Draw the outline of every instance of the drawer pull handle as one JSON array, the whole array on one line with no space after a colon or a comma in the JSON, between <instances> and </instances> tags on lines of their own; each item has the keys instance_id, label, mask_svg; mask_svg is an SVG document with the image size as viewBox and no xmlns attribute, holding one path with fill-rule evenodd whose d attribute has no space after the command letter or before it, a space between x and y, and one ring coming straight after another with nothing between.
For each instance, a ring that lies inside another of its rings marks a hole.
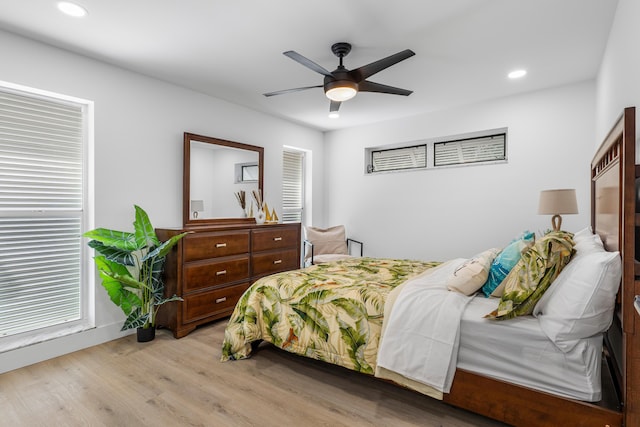
<instances>
[{"instance_id":1,"label":"drawer pull handle","mask_svg":"<svg viewBox=\"0 0 640 427\"><path fill-rule=\"evenodd\" d=\"M216 275L219 276L224 275L228 272L225 270L220 271L216 272Z\"/></svg>"},{"instance_id":2,"label":"drawer pull handle","mask_svg":"<svg viewBox=\"0 0 640 427\"><path fill-rule=\"evenodd\" d=\"M225 297L221 297L223 298L219 298L215 300L215 302L216 304L221 303L226 301L228 299Z\"/></svg>"},{"instance_id":3,"label":"drawer pull handle","mask_svg":"<svg viewBox=\"0 0 640 427\"><path fill-rule=\"evenodd\" d=\"M222 248L227 246L227 244L225 243L217 243L216 246L216 248Z\"/></svg>"},{"instance_id":4,"label":"drawer pull handle","mask_svg":"<svg viewBox=\"0 0 640 427\"><path fill-rule=\"evenodd\" d=\"M282 260L275 260L274 259L273 264L278 264L282 263Z\"/></svg>"},{"instance_id":5,"label":"drawer pull handle","mask_svg":"<svg viewBox=\"0 0 640 427\"><path fill-rule=\"evenodd\" d=\"M282 239L282 237L276 237L272 240L277 241L281 241Z\"/></svg>"}]
</instances>

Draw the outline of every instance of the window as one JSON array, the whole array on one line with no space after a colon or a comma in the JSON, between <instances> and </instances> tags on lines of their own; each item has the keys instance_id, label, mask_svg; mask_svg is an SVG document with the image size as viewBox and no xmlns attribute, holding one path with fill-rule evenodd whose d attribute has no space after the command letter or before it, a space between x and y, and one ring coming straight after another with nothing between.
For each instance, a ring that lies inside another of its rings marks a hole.
<instances>
[{"instance_id":1,"label":"window","mask_svg":"<svg viewBox=\"0 0 640 427\"><path fill-rule=\"evenodd\" d=\"M507 162L507 128L501 128L460 135L436 138L420 141L365 148L365 174L372 174L383 172L393 172L432 169L441 167L462 166L483 163L487 164Z\"/></svg>"},{"instance_id":2,"label":"window","mask_svg":"<svg viewBox=\"0 0 640 427\"><path fill-rule=\"evenodd\" d=\"M506 160L506 148L505 133L501 134L443 142L438 142L434 143L434 166L458 165L463 164L503 160Z\"/></svg>"},{"instance_id":3,"label":"window","mask_svg":"<svg viewBox=\"0 0 640 427\"><path fill-rule=\"evenodd\" d=\"M86 328L92 322L89 303L93 285L89 275L87 246L82 238L82 233L87 227L87 197L89 134L92 110L92 103L5 84L0 84L0 338L0 351L41 340Z\"/></svg>"},{"instance_id":4,"label":"window","mask_svg":"<svg viewBox=\"0 0 640 427\"><path fill-rule=\"evenodd\" d=\"M257 163L239 163L235 165L235 177L236 175L235 183L254 183L258 182L259 173L259 169Z\"/></svg>"},{"instance_id":5,"label":"window","mask_svg":"<svg viewBox=\"0 0 640 427\"><path fill-rule=\"evenodd\" d=\"M399 170L416 169L425 168L427 159L427 148L426 144L416 145L416 146L375 150L371 151L371 172L378 172Z\"/></svg>"},{"instance_id":6,"label":"window","mask_svg":"<svg viewBox=\"0 0 640 427\"><path fill-rule=\"evenodd\" d=\"M283 153L282 203L283 213L282 218L283 222L302 222L302 217L304 205L304 161L305 153L300 151L286 150Z\"/></svg>"}]
</instances>

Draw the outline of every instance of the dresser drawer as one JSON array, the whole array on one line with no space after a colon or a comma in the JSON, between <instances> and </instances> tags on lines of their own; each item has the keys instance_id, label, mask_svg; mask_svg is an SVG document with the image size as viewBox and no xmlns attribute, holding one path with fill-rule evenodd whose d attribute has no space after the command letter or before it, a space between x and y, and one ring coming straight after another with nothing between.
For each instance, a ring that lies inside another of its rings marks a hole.
<instances>
[{"instance_id":1,"label":"dresser drawer","mask_svg":"<svg viewBox=\"0 0 640 427\"><path fill-rule=\"evenodd\" d=\"M252 276L260 276L268 274L300 268L300 262L297 249L288 249L281 251L273 251L255 254L252 257Z\"/></svg>"},{"instance_id":2,"label":"dresser drawer","mask_svg":"<svg viewBox=\"0 0 640 427\"><path fill-rule=\"evenodd\" d=\"M249 279L249 257L245 255L243 256L228 257L218 260L218 259L193 262L185 264L184 271L184 286L183 291L188 292L213 286L217 286L233 282Z\"/></svg>"},{"instance_id":3,"label":"dresser drawer","mask_svg":"<svg viewBox=\"0 0 640 427\"><path fill-rule=\"evenodd\" d=\"M205 318L214 316L221 317L228 314L231 314L236 304L245 290L249 287L249 282L241 284L225 287L206 292L189 295L184 297L183 305L183 322L190 322Z\"/></svg>"},{"instance_id":4,"label":"dresser drawer","mask_svg":"<svg viewBox=\"0 0 640 427\"><path fill-rule=\"evenodd\" d=\"M184 258L186 262L210 258L241 254L249 252L249 231L240 231L236 232L221 232L199 233L185 236L183 244L184 250Z\"/></svg>"},{"instance_id":5,"label":"dresser drawer","mask_svg":"<svg viewBox=\"0 0 640 427\"><path fill-rule=\"evenodd\" d=\"M295 247L299 244L300 237L297 228L287 227L280 228L259 230L253 230L252 239L252 252L277 249Z\"/></svg>"}]
</instances>

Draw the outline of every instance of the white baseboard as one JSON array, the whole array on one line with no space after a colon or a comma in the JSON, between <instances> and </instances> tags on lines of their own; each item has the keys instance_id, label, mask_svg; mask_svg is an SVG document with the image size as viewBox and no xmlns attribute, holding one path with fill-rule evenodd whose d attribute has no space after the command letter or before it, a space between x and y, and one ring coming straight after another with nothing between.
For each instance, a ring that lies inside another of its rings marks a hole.
<instances>
[{"instance_id":1,"label":"white baseboard","mask_svg":"<svg viewBox=\"0 0 640 427\"><path fill-rule=\"evenodd\" d=\"M0 374L77 351L109 341L120 338L135 332L135 330L121 332L120 329L123 323L119 322L108 325L105 325L69 335L7 351L0 354Z\"/></svg>"}]
</instances>

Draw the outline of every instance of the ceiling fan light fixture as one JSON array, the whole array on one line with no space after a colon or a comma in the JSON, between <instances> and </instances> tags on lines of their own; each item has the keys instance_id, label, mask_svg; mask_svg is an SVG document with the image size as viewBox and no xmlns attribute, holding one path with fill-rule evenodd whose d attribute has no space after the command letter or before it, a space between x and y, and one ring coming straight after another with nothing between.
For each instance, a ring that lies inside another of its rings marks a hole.
<instances>
[{"instance_id":1,"label":"ceiling fan light fixture","mask_svg":"<svg viewBox=\"0 0 640 427\"><path fill-rule=\"evenodd\" d=\"M340 81L330 82L325 85L325 93L328 98L333 101L339 102L343 102L348 100L352 98L357 94L358 86L356 82L345 80Z\"/></svg>"},{"instance_id":2,"label":"ceiling fan light fixture","mask_svg":"<svg viewBox=\"0 0 640 427\"><path fill-rule=\"evenodd\" d=\"M329 113L328 116L330 119L336 119L340 117L339 112L335 111L333 111Z\"/></svg>"}]
</instances>

